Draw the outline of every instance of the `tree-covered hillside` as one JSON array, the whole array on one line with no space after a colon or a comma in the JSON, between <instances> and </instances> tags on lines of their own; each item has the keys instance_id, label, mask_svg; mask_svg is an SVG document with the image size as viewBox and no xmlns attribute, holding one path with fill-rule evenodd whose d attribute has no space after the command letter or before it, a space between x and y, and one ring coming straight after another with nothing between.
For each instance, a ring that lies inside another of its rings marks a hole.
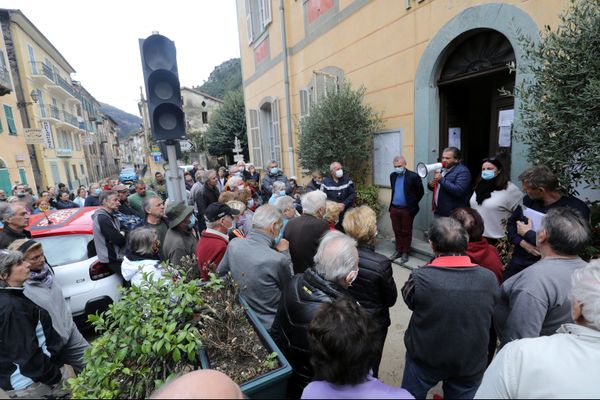
<instances>
[{"instance_id":1,"label":"tree-covered hillside","mask_svg":"<svg viewBox=\"0 0 600 400\"><path fill-rule=\"evenodd\" d=\"M138 130L142 123L142 119L138 116L128 113L122 110L108 104L104 103L100 103L102 111L107 114L117 122L117 132L120 139L125 137L133 131Z\"/></svg>"},{"instance_id":2,"label":"tree-covered hillside","mask_svg":"<svg viewBox=\"0 0 600 400\"><path fill-rule=\"evenodd\" d=\"M202 92L217 98L224 99L226 94L237 90L241 90L242 86L241 64L239 58L235 58L224 62L218 66L214 68L209 77L203 84L194 88Z\"/></svg>"}]
</instances>

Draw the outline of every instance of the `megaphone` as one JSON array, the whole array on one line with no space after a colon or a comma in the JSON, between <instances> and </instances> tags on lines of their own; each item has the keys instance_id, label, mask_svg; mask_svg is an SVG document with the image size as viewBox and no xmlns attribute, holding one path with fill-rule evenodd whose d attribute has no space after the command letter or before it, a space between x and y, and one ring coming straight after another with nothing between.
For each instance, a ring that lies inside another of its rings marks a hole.
<instances>
[{"instance_id":1,"label":"megaphone","mask_svg":"<svg viewBox=\"0 0 600 400\"><path fill-rule=\"evenodd\" d=\"M421 162L417 164L417 173L421 178L425 178L430 172L441 169L443 167L442 163L426 164L425 164Z\"/></svg>"}]
</instances>

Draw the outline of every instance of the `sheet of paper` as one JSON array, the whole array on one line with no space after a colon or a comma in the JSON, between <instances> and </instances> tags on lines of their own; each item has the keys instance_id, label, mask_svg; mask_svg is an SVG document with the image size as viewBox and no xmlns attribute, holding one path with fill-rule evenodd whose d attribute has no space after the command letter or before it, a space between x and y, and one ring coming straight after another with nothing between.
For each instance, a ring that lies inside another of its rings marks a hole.
<instances>
[{"instance_id":1,"label":"sheet of paper","mask_svg":"<svg viewBox=\"0 0 600 400\"><path fill-rule=\"evenodd\" d=\"M502 110L499 112L498 125L499 127L506 126L510 126L513 124L514 118L514 111L513 109L509 109L507 110Z\"/></svg>"},{"instance_id":2,"label":"sheet of paper","mask_svg":"<svg viewBox=\"0 0 600 400\"><path fill-rule=\"evenodd\" d=\"M461 148L461 128L459 127L452 127L448 129L448 147L455 147L459 149Z\"/></svg>"},{"instance_id":3,"label":"sheet of paper","mask_svg":"<svg viewBox=\"0 0 600 400\"><path fill-rule=\"evenodd\" d=\"M498 143L499 147L511 147L511 137L512 127L510 126L500 126L499 129L498 139Z\"/></svg>"},{"instance_id":4,"label":"sheet of paper","mask_svg":"<svg viewBox=\"0 0 600 400\"><path fill-rule=\"evenodd\" d=\"M528 218L532 223L532 229L536 232L538 231L541 226L542 221L546 214L544 214L535 210L522 206L524 216Z\"/></svg>"}]
</instances>

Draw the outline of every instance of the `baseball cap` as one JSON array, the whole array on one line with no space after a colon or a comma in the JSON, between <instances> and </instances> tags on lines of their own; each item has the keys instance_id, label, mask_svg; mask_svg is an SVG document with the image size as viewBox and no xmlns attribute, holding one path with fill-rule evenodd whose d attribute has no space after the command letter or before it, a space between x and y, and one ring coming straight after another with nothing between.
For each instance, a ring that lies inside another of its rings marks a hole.
<instances>
[{"instance_id":1,"label":"baseball cap","mask_svg":"<svg viewBox=\"0 0 600 400\"><path fill-rule=\"evenodd\" d=\"M125 185L121 184L117 184L119 185L115 185L112 189L114 191L120 192L121 191L128 191L129 189L130 188Z\"/></svg>"},{"instance_id":2,"label":"baseball cap","mask_svg":"<svg viewBox=\"0 0 600 400\"><path fill-rule=\"evenodd\" d=\"M227 215L234 216L240 214L239 210L232 209L232 208L225 204L216 202L211 204L206 208L205 213L205 218L210 222L214 222Z\"/></svg>"}]
</instances>

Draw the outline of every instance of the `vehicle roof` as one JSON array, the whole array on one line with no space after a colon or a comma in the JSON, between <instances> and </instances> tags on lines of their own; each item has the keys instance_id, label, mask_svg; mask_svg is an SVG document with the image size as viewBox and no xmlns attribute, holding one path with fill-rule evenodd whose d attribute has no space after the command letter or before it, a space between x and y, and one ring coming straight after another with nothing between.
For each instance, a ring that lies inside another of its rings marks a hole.
<instances>
[{"instance_id":1,"label":"vehicle roof","mask_svg":"<svg viewBox=\"0 0 600 400\"><path fill-rule=\"evenodd\" d=\"M43 213L31 215L29 229L33 238L38 237L72 234L93 234L93 227L92 214L100 207L85 207L81 208L75 208L59 210L54 210L47 212L45 216Z\"/></svg>"}]
</instances>

